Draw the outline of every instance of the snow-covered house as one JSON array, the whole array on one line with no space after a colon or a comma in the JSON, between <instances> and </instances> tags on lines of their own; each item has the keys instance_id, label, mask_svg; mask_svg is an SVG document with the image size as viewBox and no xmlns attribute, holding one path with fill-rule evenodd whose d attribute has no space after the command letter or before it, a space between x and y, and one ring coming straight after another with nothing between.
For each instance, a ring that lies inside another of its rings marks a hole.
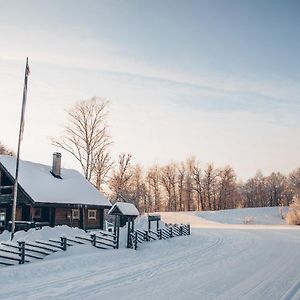
<instances>
[{"instance_id":1,"label":"snow-covered house","mask_svg":"<svg viewBox=\"0 0 300 300\"><path fill-rule=\"evenodd\" d=\"M44 165L32 162L20 160L18 186L18 191L16 220L21 221L26 221L47 222L50 226L61 225L67 225L84 229L103 228L104 218L104 209L111 208L111 203L89 182L76 170L67 169L61 168L61 157L60 153L53 153L53 166ZM4 155L0 155L0 230L7 228L11 217L13 194L13 187L15 174L16 158L11 156Z\"/></svg>"}]
</instances>

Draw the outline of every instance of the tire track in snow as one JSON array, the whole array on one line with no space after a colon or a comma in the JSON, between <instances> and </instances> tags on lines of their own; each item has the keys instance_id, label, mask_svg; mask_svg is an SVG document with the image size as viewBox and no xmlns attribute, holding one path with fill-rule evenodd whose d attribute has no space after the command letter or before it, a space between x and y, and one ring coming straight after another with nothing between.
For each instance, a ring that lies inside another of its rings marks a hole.
<instances>
[{"instance_id":1,"label":"tire track in snow","mask_svg":"<svg viewBox=\"0 0 300 300\"><path fill-rule=\"evenodd\" d=\"M194 250L185 251L181 256L175 255L170 259L166 262L161 263L161 261L155 262L150 265L150 267L146 268L141 264L137 265L138 269L142 269L141 271L137 270L132 270L129 276L127 272L121 276L117 276L113 279L108 280L104 282L94 284L85 291L73 291L72 295L65 295L67 299L71 299L75 296L77 297L84 298L92 294L96 294L98 292L108 290L112 287L117 288L121 286L129 284L133 284L155 276L160 273L164 270L164 272L170 272L170 267L172 267L172 270L178 270L178 261L180 264L185 266L184 262L191 259L193 257L199 256L199 249ZM210 245L205 248L201 248L202 253L200 255L208 252L215 247L217 247L224 241L219 237L214 243ZM145 264L149 265L149 260ZM166 257L162 258L166 260Z\"/></svg>"},{"instance_id":2,"label":"tire track in snow","mask_svg":"<svg viewBox=\"0 0 300 300\"><path fill-rule=\"evenodd\" d=\"M300 275L295 282L292 285L280 298L280 300L294 300L292 299L299 300L300 298Z\"/></svg>"},{"instance_id":3,"label":"tire track in snow","mask_svg":"<svg viewBox=\"0 0 300 300\"><path fill-rule=\"evenodd\" d=\"M112 286L115 288L128 284L132 284L155 276L159 273L162 273L161 270L166 270L163 272L169 272L176 269L180 266L183 268L186 266L186 262L193 258L200 259L200 257L212 249L220 246L224 242L221 237L217 237L212 244L204 248L200 246L200 247L186 251L179 256L176 254L165 262L157 261L159 262L147 261L146 264L150 264L150 268L145 268L143 264L139 264L126 271L124 274L120 275L118 271L114 272L110 272L112 267L107 267L107 270L103 269L100 270L101 273L107 273L111 275L104 282L103 279L99 280L99 272L89 272L82 274L73 275L66 279L61 280L60 278L39 284L34 286L34 296L46 291L44 289L51 291L51 296L45 296L45 299L50 298L54 296L53 289L59 289L61 287L68 291L63 295L59 294L65 299L83 298L101 291L109 290ZM2 296L11 297L17 300L17 297L23 298L23 296L18 294L18 292L13 293L9 291ZM82 287L78 287L78 280L82 285L83 281L88 283L83 290ZM29 282L27 286L23 287L27 290L33 285ZM92 284L88 282L97 282ZM178 261L182 262L178 265ZM122 268L126 269L126 265ZM30 296L30 292L26 295ZM159 247L159 245L155 245L155 246ZM137 269L143 269L140 271ZM127 273L130 271L130 275Z\"/></svg>"}]
</instances>

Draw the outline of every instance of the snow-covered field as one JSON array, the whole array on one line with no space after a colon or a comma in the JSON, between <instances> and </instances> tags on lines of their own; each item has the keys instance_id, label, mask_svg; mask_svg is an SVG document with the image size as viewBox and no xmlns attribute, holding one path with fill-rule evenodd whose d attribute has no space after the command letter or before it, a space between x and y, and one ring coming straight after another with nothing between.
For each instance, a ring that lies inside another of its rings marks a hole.
<instances>
[{"instance_id":1,"label":"snow-covered field","mask_svg":"<svg viewBox=\"0 0 300 300\"><path fill-rule=\"evenodd\" d=\"M88 245L71 247L67 251L54 254L42 261L19 266L0 268L0 299L144 299L300 299L300 227L284 225L276 208L235 210L221 212L185 213L163 213L162 217L167 222L191 222L193 235L165 240L145 243L136 251L124 248L117 250L100 250ZM244 225L244 217L255 217L251 225ZM60 230L55 228L52 234L58 236ZM47 238L51 234L47 231Z\"/></svg>"}]
</instances>

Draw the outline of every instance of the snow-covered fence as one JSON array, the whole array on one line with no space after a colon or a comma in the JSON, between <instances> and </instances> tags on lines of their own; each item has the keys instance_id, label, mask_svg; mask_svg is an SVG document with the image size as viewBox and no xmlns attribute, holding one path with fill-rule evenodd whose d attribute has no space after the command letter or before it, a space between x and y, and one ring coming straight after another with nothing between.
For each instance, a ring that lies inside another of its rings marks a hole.
<instances>
[{"instance_id":1,"label":"snow-covered fence","mask_svg":"<svg viewBox=\"0 0 300 300\"><path fill-rule=\"evenodd\" d=\"M143 241L139 240L138 236L138 232L136 231L132 232L130 234L130 245L132 249L136 250L137 248L138 242L142 243L141 242Z\"/></svg>"},{"instance_id":2,"label":"snow-covered fence","mask_svg":"<svg viewBox=\"0 0 300 300\"><path fill-rule=\"evenodd\" d=\"M28 260L25 260L25 246L24 242L20 242L19 245L19 246L12 247L18 251L7 249L8 248L0 249L0 258L2 259L0 262L1 265L4 265L9 266L14 264L14 262L18 262L19 264L23 264L26 262L28 262ZM7 245L5 246L9 246L11 245ZM4 251L4 255L3 253Z\"/></svg>"},{"instance_id":3,"label":"snow-covered fence","mask_svg":"<svg viewBox=\"0 0 300 300\"><path fill-rule=\"evenodd\" d=\"M170 224L165 228L159 228L158 227L157 232L150 230L141 230L137 229L134 231L130 233L130 248L134 249L136 250L139 243L147 242L153 240L159 240L171 238L178 236L190 235L191 231L190 228L190 224Z\"/></svg>"},{"instance_id":4,"label":"snow-covered fence","mask_svg":"<svg viewBox=\"0 0 300 300\"><path fill-rule=\"evenodd\" d=\"M88 243L97 248L104 249L118 249L118 243L117 238L114 234L104 231L100 231L89 235L87 234L82 236L68 237L60 237L60 239L51 239L48 241L41 240L31 241L16 241L18 242L9 241L0 243L0 265L8 266L18 264L23 264L31 261L37 259L42 259L49 255L58 251L66 251L68 247L76 245L80 245Z\"/></svg>"},{"instance_id":5,"label":"snow-covered fence","mask_svg":"<svg viewBox=\"0 0 300 300\"><path fill-rule=\"evenodd\" d=\"M67 250L67 245L66 238L62 236L59 242L60 245L54 244L50 241L38 241L33 242L17 241L17 243L11 242L2 242L0 250L0 260L1 258L0 264L8 266L14 265L17 261L20 265L31 261L28 259L42 259L47 256L60 250ZM7 253L10 255L3 255L3 253Z\"/></svg>"},{"instance_id":6,"label":"snow-covered fence","mask_svg":"<svg viewBox=\"0 0 300 300\"><path fill-rule=\"evenodd\" d=\"M119 247L119 241L115 233L114 235L113 233L101 230L99 230L97 237L98 238L100 243L101 243L101 240L105 242L106 246L108 241L109 243L108 247L113 247L111 248L118 249Z\"/></svg>"},{"instance_id":7,"label":"snow-covered fence","mask_svg":"<svg viewBox=\"0 0 300 300\"><path fill-rule=\"evenodd\" d=\"M108 232L101 231L100 230L98 234L94 233L90 234L90 236L75 236L75 239L78 239L82 241L89 241L94 247L102 249L107 249L111 248L116 249L118 248L118 241L116 235L113 234Z\"/></svg>"}]
</instances>

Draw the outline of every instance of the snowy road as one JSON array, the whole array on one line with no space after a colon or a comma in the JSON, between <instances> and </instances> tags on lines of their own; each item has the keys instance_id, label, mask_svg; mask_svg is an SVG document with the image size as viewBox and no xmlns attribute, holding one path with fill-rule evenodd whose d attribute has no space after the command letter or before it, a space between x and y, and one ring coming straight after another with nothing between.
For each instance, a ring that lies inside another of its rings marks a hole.
<instances>
[{"instance_id":1,"label":"snowy road","mask_svg":"<svg viewBox=\"0 0 300 300\"><path fill-rule=\"evenodd\" d=\"M203 228L198 227L196 218L191 236L147 243L141 246L138 251L123 249L116 251L103 251L87 246L79 246L71 248L65 253L56 254L41 262L21 266L0 269L0 299L151 299L300 299L300 231L297 227L277 226L266 226L228 225L216 226L212 223L210 228L208 224ZM189 217L182 214L181 218ZM203 225L200 219L199 224Z\"/></svg>"}]
</instances>

